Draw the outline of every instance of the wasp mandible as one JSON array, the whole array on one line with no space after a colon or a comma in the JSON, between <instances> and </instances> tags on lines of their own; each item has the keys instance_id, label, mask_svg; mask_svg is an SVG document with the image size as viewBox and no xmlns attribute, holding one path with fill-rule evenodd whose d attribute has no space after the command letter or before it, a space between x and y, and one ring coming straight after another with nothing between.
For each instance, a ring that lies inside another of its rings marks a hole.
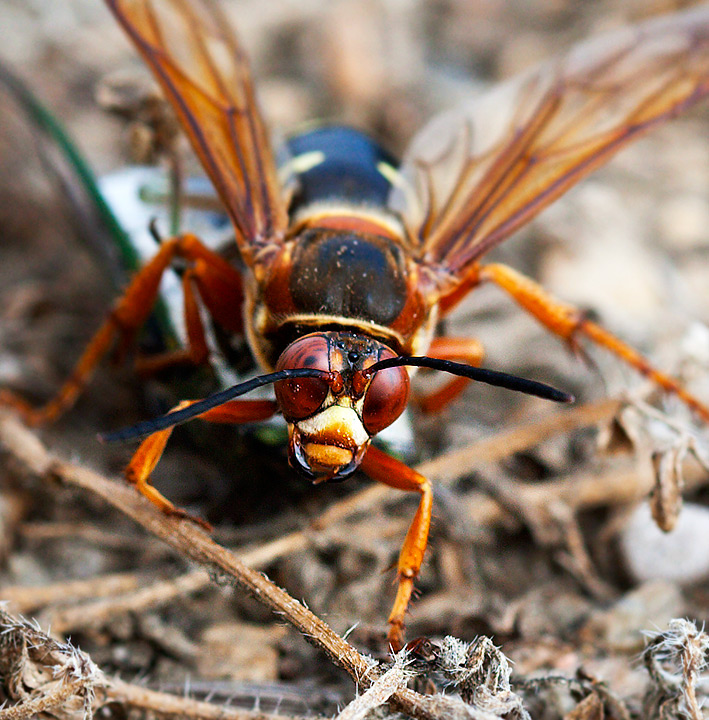
<instances>
[{"instance_id":1,"label":"wasp mandible","mask_svg":"<svg viewBox=\"0 0 709 720\"><path fill-rule=\"evenodd\" d=\"M570 397L546 385L482 369L483 350L476 340L436 337L437 324L468 293L483 283L496 284L547 328L571 345L584 338L609 350L666 391L677 395L706 422L709 409L671 378L575 308L551 297L537 283L500 263L483 263L480 258L629 142L697 102L709 92L709 7L649 21L587 42L433 120L416 135L400 164L363 133L341 127L321 127L291 139L285 147L291 158L279 167L256 100L247 58L217 4L204 0L105 0L155 76L232 221L242 266L236 267L188 233L164 242L153 259L137 274L80 359L72 376L48 404L38 410L6 392L2 396L34 424L51 420L69 408L115 340L132 336L150 314L162 275L176 258L188 266L182 277L188 346L151 361L155 368L177 363L203 364L209 355L200 313L202 305L223 330L246 335L253 355L266 374L199 401L185 401L165 416L107 436L109 440L145 437L127 468L127 476L143 494L168 513L181 513L148 483L174 425L195 417L214 422L252 423L282 412L288 426L290 464L313 482L342 479L359 467L374 480L421 496L398 560L398 590L389 621L389 640L394 649L402 647L405 614L427 544L432 504L430 481L369 442L403 412L409 397L409 366L436 368L457 376L421 401L426 410L438 410L458 395L471 378L560 401ZM274 383L275 400L238 399L257 386Z\"/></svg>"}]
</instances>

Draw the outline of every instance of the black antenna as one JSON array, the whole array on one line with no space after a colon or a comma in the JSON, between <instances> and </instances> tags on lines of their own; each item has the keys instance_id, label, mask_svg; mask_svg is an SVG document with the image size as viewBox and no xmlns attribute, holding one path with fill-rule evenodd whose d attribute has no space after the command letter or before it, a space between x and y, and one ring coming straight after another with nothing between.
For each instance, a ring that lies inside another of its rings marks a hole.
<instances>
[{"instance_id":1,"label":"black antenna","mask_svg":"<svg viewBox=\"0 0 709 720\"><path fill-rule=\"evenodd\" d=\"M275 372L257 377L214 394L185 408L112 432L98 435L102 442L119 442L145 437L153 433L188 421L209 410L262 386L283 380L296 378L317 377L327 382L332 379L332 372L313 368L298 368ZM575 401L573 396L546 384L501 372L435 358L399 356L380 361L365 369L362 374L370 376L381 370L401 366L416 366L434 369L469 378L473 380L557 402L568 403Z\"/></svg>"},{"instance_id":2,"label":"black antenna","mask_svg":"<svg viewBox=\"0 0 709 720\"><path fill-rule=\"evenodd\" d=\"M180 410L173 411L161 416L112 432L100 434L99 439L103 442L120 442L145 437L153 433L190 420L207 411L262 386L287 379L310 377L318 377L326 381L330 380L332 374L324 370L312 368L300 368L280 371L260 376L211 395Z\"/></svg>"},{"instance_id":3,"label":"black antenna","mask_svg":"<svg viewBox=\"0 0 709 720\"><path fill-rule=\"evenodd\" d=\"M414 357L400 356L379 361L366 369L363 373L370 375L387 368L402 366L415 366L429 368L468 378L473 380L519 392L560 403L569 403L574 401L574 396L546 384L502 372L476 367L470 365L429 357Z\"/></svg>"}]
</instances>

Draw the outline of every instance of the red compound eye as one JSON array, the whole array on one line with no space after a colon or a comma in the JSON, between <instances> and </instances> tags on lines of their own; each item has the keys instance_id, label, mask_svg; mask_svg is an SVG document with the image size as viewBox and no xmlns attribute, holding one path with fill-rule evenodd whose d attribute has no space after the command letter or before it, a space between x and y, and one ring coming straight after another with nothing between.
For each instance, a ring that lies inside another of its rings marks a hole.
<instances>
[{"instance_id":1,"label":"red compound eye","mask_svg":"<svg viewBox=\"0 0 709 720\"><path fill-rule=\"evenodd\" d=\"M373 377L366 392L363 406L362 419L365 428L370 435L374 435L393 423L401 414L407 405L410 385L408 373L404 367L394 367L379 371Z\"/></svg>"},{"instance_id":2,"label":"red compound eye","mask_svg":"<svg viewBox=\"0 0 709 720\"><path fill-rule=\"evenodd\" d=\"M330 387L326 380L319 378L296 378L275 382L275 394L280 408L287 421L300 420L316 412L327 397ZM305 368L313 368L329 371L329 347L327 339L320 334L313 334L299 339L290 344L281 355L276 366L277 371L288 369Z\"/></svg>"}]
</instances>

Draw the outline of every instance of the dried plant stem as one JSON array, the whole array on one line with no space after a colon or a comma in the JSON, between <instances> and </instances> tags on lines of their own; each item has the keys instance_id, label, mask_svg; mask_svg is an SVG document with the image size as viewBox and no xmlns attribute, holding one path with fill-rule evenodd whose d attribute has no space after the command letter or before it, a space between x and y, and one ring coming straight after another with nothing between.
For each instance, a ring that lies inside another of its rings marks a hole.
<instances>
[{"instance_id":1,"label":"dried plant stem","mask_svg":"<svg viewBox=\"0 0 709 720\"><path fill-rule=\"evenodd\" d=\"M552 436L610 420L623 406L622 400L608 398L597 402L578 406L571 409L559 410L546 416L496 434L492 437L481 440L461 449L447 453L418 466L417 470L433 481L442 482L449 482L459 478L462 472L468 473L484 464L494 463L538 444Z\"/></svg>"},{"instance_id":2,"label":"dried plant stem","mask_svg":"<svg viewBox=\"0 0 709 720\"><path fill-rule=\"evenodd\" d=\"M111 679L102 694L101 698L102 702L117 702L132 709L156 713L161 718L177 718L189 720L305 720L299 716L270 714L252 710L230 708L226 706L169 694L126 683L118 679Z\"/></svg>"},{"instance_id":3,"label":"dried plant stem","mask_svg":"<svg viewBox=\"0 0 709 720\"><path fill-rule=\"evenodd\" d=\"M182 575L174 579L159 581L139 590L116 597L97 600L51 611L48 618L44 618L52 628L53 632L63 634L104 624L115 619L117 615L135 612L165 604L177 597L197 591L209 583L209 576L207 572L200 569Z\"/></svg>"},{"instance_id":4,"label":"dried plant stem","mask_svg":"<svg viewBox=\"0 0 709 720\"><path fill-rule=\"evenodd\" d=\"M405 687L408 676L403 662L398 659L395 665L385 673L364 693L354 700L337 716L336 720L363 720L371 711L387 702L396 691Z\"/></svg>"},{"instance_id":5,"label":"dried plant stem","mask_svg":"<svg viewBox=\"0 0 709 720\"><path fill-rule=\"evenodd\" d=\"M35 542L50 541L70 537L75 540L80 539L95 546L118 549L134 549L142 540L132 537L127 537L119 532L111 532L92 527L88 527L82 522L24 522L18 530L22 537Z\"/></svg>"},{"instance_id":6,"label":"dried plant stem","mask_svg":"<svg viewBox=\"0 0 709 720\"><path fill-rule=\"evenodd\" d=\"M234 583L247 590L263 603L298 629L307 640L325 652L333 662L344 669L365 690L379 678L380 671L351 645L341 638L324 622L283 590L272 583L262 574L248 567L231 553L213 541L207 534L192 523L164 514L124 482L111 480L97 473L75 464L63 461L48 451L34 434L21 424L12 413L0 411L0 444L29 471L43 478L56 478L66 483L88 490L123 512L185 557L199 563L217 577ZM440 703L405 688L394 693L390 701L395 708L423 720L430 720L443 717Z\"/></svg>"},{"instance_id":7,"label":"dried plant stem","mask_svg":"<svg viewBox=\"0 0 709 720\"><path fill-rule=\"evenodd\" d=\"M683 688L686 705L693 720L701 720L705 717L702 708L702 703L697 699L696 686L700 682L702 671L706 669L707 663L706 655L709 648L706 633L697 631L696 627L692 625L691 629L695 632L686 632L686 641L680 655L683 677Z\"/></svg>"},{"instance_id":8,"label":"dried plant stem","mask_svg":"<svg viewBox=\"0 0 709 720\"><path fill-rule=\"evenodd\" d=\"M135 590L140 585L140 578L136 573L103 575L85 580L76 580L53 583L39 587L11 586L3 588L0 594L0 599L9 603L8 609L13 613L22 614L59 602L64 603L68 600L75 601L87 598L94 599L104 597L109 597Z\"/></svg>"}]
</instances>

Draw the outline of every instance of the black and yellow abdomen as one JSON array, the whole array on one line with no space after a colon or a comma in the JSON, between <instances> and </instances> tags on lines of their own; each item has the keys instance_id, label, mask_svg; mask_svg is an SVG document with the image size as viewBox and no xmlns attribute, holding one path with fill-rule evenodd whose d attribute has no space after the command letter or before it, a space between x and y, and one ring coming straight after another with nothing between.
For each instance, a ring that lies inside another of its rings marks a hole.
<instances>
[{"instance_id":1,"label":"black and yellow abdomen","mask_svg":"<svg viewBox=\"0 0 709 720\"><path fill-rule=\"evenodd\" d=\"M359 333L378 339L400 354L425 349L431 335L435 314L420 282L419 264L406 250L405 230L399 219L385 208L397 172L394 159L363 133L344 127L321 127L290 140L287 145L292 158L283 170L291 175L295 189L290 208L292 223L287 240L263 267L264 277L254 289L260 295L247 298L246 317L250 319L249 338L254 354L265 368L272 368L283 349L295 339L309 332L331 330Z\"/></svg>"},{"instance_id":2,"label":"black and yellow abdomen","mask_svg":"<svg viewBox=\"0 0 709 720\"><path fill-rule=\"evenodd\" d=\"M342 126L321 126L291 138L286 143L291 158L287 166L296 181L296 189L290 207L291 216L301 209L315 203L333 202L384 208L391 190L391 179L395 174L399 162L369 136L357 130Z\"/></svg>"}]
</instances>

